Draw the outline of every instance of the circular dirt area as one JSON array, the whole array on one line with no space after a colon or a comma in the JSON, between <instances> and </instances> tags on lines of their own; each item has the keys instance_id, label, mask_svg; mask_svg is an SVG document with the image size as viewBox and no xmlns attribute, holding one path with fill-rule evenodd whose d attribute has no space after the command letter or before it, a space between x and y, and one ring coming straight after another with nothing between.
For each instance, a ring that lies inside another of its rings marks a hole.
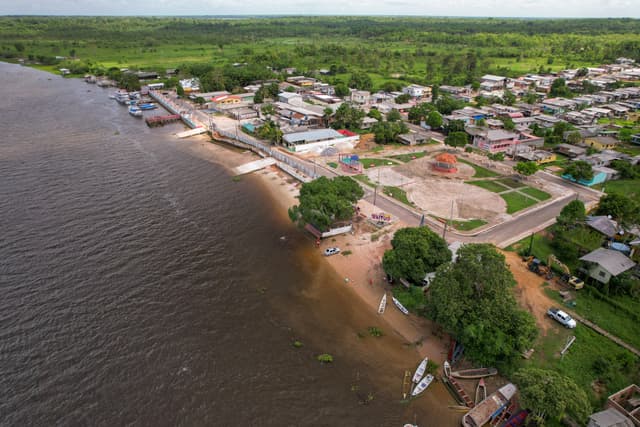
<instances>
[{"instance_id":1,"label":"circular dirt area","mask_svg":"<svg viewBox=\"0 0 640 427\"><path fill-rule=\"evenodd\" d=\"M438 177L455 180L466 180L472 178L476 171L469 165L459 162L456 165L458 171L455 173L440 172L433 169L433 165L437 154L430 156L426 156L422 158L414 160L403 165L397 167L398 171L408 176L425 178Z\"/></svg>"}]
</instances>

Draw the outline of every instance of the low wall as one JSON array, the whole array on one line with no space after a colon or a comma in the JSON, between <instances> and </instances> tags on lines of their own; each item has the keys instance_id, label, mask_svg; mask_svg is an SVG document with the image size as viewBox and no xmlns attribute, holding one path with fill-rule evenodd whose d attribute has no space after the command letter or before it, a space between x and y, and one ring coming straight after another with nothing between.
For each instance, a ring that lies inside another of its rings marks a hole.
<instances>
[{"instance_id":1,"label":"low wall","mask_svg":"<svg viewBox=\"0 0 640 427\"><path fill-rule=\"evenodd\" d=\"M324 238L334 236L336 235L348 233L352 231L352 226L350 223L350 225L342 227L334 228L326 232L323 232L321 237Z\"/></svg>"}]
</instances>

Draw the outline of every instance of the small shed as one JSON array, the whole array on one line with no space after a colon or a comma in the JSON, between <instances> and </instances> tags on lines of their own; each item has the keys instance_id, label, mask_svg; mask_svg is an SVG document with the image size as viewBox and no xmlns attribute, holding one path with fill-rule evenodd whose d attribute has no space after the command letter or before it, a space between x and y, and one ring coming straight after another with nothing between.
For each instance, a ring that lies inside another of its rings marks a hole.
<instances>
[{"instance_id":1,"label":"small shed","mask_svg":"<svg viewBox=\"0 0 640 427\"><path fill-rule=\"evenodd\" d=\"M433 165L433 169L437 171L448 173L454 173L458 172L457 165L457 159L454 155L447 153L443 153L436 156L435 161Z\"/></svg>"}]
</instances>

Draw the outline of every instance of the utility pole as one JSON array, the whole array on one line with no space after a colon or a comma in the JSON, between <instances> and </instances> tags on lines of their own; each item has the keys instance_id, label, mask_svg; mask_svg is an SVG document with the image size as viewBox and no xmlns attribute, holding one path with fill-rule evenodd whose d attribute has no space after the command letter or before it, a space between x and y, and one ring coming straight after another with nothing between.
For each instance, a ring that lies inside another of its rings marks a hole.
<instances>
[{"instance_id":1,"label":"utility pole","mask_svg":"<svg viewBox=\"0 0 640 427\"><path fill-rule=\"evenodd\" d=\"M534 239L534 233L531 234L531 235L529 247L528 251L528 255L530 256L532 252L533 243Z\"/></svg>"},{"instance_id":2,"label":"utility pole","mask_svg":"<svg viewBox=\"0 0 640 427\"><path fill-rule=\"evenodd\" d=\"M442 238L443 238L444 241L446 236L447 227L450 221L452 221L453 211L454 204L454 200L452 200L451 203L450 219L446 221L445 221Z\"/></svg>"}]
</instances>

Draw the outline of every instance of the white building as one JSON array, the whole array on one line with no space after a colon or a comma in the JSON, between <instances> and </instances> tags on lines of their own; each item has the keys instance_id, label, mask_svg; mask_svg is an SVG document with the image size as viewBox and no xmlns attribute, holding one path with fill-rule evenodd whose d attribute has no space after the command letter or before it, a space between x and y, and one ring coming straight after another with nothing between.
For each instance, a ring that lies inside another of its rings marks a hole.
<instances>
[{"instance_id":1,"label":"white building","mask_svg":"<svg viewBox=\"0 0 640 427\"><path fill-rule=\"evenodd\" d=\"M412 84L403 88L402 92L411 96L412 97L416 98L431 97L431 87L428 87L415 84Z\"/></svg>"}]
</instances>

